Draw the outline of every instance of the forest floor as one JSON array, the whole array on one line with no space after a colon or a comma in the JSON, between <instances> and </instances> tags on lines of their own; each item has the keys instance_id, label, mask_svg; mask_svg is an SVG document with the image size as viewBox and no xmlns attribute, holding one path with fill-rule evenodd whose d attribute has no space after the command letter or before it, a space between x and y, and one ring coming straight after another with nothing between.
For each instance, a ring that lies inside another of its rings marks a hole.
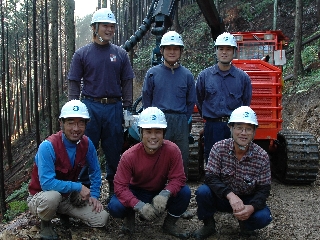
<instances>
[{"instance_id":1,"label":"forest floor","mask_svg":"<svg viewBox=\"0 0 320 240\"><path fill-rule=\"evenodd\" d=\"M270 225L263 229L258 231L258 236L251 239L275 240L292 239L302 240L309 239L320 239L320 178L318 177L316 181L309 185L286 185L273 178L271 194L267 202L272 212L273 220ZM75 219L71 219L71 225L69 229L62 226L58 218L53 220L54 226L59 235L61 240L68 239L78 240L119 239L177 239L161 232L164 215L155 222L141 222L137 217L136 222L136 232L131 236L126 236L121 233L122 220L111 218L110 219L106 228L100 229L90 228ZM319 128L320 116L320 87L318 83L310 91L297 93L290 95L285 95L283 99L283 127L310 132L316 137L318 144L320 141L320 132ZM30 177L30 168L27 167L30 163L23 161L35 155L35 142L34 134L31 134L22 141L17 141L13 149L14 158L20 161L5 173L6 191L11 191L17 187L22 182L27 181ZM12 222L0 224L0 239L7 240L40 239L39 234L39 228L40 224L39 219L33 216L28 211L16 217ZM217 233L209 238L222 240L241 239L239 236L239 228L236 220L231 214L219 213L215 215ZM177 222L179 226L192 232L202 226L202 222L195 216L190 220L181 219ZM197 208L194 193L196 189L202 182L193 182L187 183L192 190L192 198L188 210L195 213ZM102 199L105 199L107 190L106 183L103 184Z\"/></svg>"}]
</instances>

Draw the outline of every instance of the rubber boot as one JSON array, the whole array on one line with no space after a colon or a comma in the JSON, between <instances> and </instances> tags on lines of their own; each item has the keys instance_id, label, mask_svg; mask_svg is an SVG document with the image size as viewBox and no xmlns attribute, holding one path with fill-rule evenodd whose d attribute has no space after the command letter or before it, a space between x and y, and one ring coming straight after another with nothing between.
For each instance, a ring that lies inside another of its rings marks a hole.
<instances>
[{"instance_id":1,"label":"rubber boot","mask_svg":"<svg viewBox=\"0 0 320 240\"><path fill-rule=\"evenodd\" d=\"M109 192L106 202L107 202L107 205L109 203L111 199L114 194L114 184L112 180L108 180Z\"/></svg>"},{"instance_id":2,"label":"rubber boot","mask_svg":"<svg viewBox=\"0 0 320 240\"><path fill-rule=\"evenodd\" d=\"M239 220L238 223L239 221L240 232L240 236L243 237L247 238L252 236L256 236L258 234L254 231L250 231L246 229L245 224L244 222Z\"/></svg>"},{"instance_id":3,"label":"rubber boot","mask_svg":"<svg viewBox=\"0 0 320 240\"><path fill-rule=\"evenodd\" d=\"M195 214L190 211L186 210L180 217L184 219L187 219L188 220L193 218L194 215Z\"/></svg>"},{"instance_id":4,"label":"rubber boot","mask_svg":"<svg viewBox=\"0 0 320 240\"><path fill-rule=\"evenodd\" d=\"M179 217L175 217L170 215L171 214L167 214L167 215L164 221L162 228L164 233L166 233L181 239L185 239L189 238L190 234L190 233L180 229L176 224L177 220L178 222Z\"/></svg>"},{"instance_id":5,"label":"rubber boot","mask_svg":"<svg viewBox=\"0 0 320 240\"><path fill-rule=\"evenodd\" d=\"M46 240L54 240L58 239L58 235L57 234L54 230L52 226L52 225L51 221L47 221L41 220L41 224L40 235L41 239Z\"/></svg>"},{"instance_id":6,"label":"rubber boot","mask_svg":"<svg viewBox=\"0 0 320 240\"><path fill-rule=\"evenodd\" d=\"M124 234L128 234L130 235L134 233L135 227L135 213L132 209L132 211L130 211L128 215L124 218L123 224L122 231Z\"/></svg>"},{"instance_id":7,"label":"rubber boot","mask_svg":"<svg viewBox=\"0 0 320 240\"><path fill-rule=\"evenodd\" d=\"M70 226L70 224L69 215L65 214L57 214L60 220L62 226L66 227L64 228L69 228Z\"/></svg>"},{"instance_id":8,"label":"rubber boot","mask_svg":"<svg viewBox=\"0 0 320 240\"><path fill-rule=\"evenodd\" d=\"M216 232L215 227L215 221L213 217L211 217L211 218L203 220L204 224L204 226L194 232L192 235L195 239L205 239L207 238Z\"/></svg>"}]
</instances>

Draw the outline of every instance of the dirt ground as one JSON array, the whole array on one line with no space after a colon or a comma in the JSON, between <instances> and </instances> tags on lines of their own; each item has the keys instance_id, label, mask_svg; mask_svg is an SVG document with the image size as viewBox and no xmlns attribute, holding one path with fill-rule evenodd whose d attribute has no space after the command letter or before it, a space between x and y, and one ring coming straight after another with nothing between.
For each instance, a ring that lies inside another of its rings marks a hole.
<instances>
[{"instance_id":1,"label":"dirt ground","mask_svg":"<svg viewBox=\"0 0 320 240\"><path fill-rule=\"evenodd\" d=\"M320 239L320 178L310 185L286 185L273 178L271 194L267 201L272 213L273 219L271 224L265 228L258 231L258 236L250 239L272 240L293 239L301 240L308 239ZM58 218L53 220L55 228L60 236L61 240L70 239L74 240L123 239L176 239L166 234L162 233L161 228L163 222L164 216L163 216L153 223L136 219L136 232L131 236L126 236L121 233L122 220L110 218L107 228L97 229L90 228L75 219L71 219L71 227L68 229L62 226ZM320 117L320 85L315 85L310 92L303 92L285 96L283 100L284 111L283 109L284 128L293 128L297 130L307 131L311 133L320 141L319 123ZM38 219L26 212L18 217L12 222L4 224L0 224L0 239L7 240L40 239L38 232L40 223ZM34 155L35 152L31 146L33 144L31 135L29 141L25 141L17 144L14 153L21 157L21 163L9 171L7 171L6 180L6 186L7 190L24 181L30 177L29 171L22 167L28 163L21 164L24 155L18 154L22 152L28 155ZM219 213L215 215L217 233L208 239L215 239L226 240L241 239L239 236L239 228L236 220L231 214ZM179 226L192 232L203 225L195 216L188 220L182 219L177 222ZM203 182L187 182L192 190L192 198L188 209L195 214L197 208L194 196L195 189ZM102 199L105 199L107 189L103 186ZM22 146L25 150L21 151Z\"/></svg>"}]
</instances>

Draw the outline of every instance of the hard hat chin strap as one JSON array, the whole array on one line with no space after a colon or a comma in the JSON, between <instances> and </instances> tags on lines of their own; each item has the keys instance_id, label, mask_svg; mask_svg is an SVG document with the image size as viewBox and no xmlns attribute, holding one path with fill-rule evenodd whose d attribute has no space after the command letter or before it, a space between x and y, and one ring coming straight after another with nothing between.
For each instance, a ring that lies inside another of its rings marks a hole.
<instances>
[{"instance_id":1,"label":"hard hat chin strap","mask_svg":"<svg viewBox=\"0 0 320 240\"><path fill-rule=\"evenodd\" d=\"M101 36L99 36L98 32L99 24L97 21L96 25L95 30L96 28L95 33L101 43L102 42L104 41Z\"/></svg>"}]
</instances>

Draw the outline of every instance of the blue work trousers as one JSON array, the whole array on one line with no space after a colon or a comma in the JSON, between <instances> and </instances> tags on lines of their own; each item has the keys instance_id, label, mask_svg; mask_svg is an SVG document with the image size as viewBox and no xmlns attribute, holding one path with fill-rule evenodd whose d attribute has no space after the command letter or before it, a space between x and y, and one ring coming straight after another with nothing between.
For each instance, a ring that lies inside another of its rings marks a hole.
<instances>
[{"instance_id":1,"label":"blue work trousers","mask_svg":"<svg viewBox=\"0 0 320 240\"><path fill-rule=\"evenodd\" d=\"M215 195L207 185L203 184L195 192L197 204L198 206L197 213L199 220L209 219L217 212L227 212L232 213L233 211L231 206L227 198L222 199ZM266 205L266 207L260 210L254 212L247 220L243 221L245 229L249 231L253 231L254 230L263 228L269 224L272 220L270 209ZM249 204L249 203L253 196L239 196L242 200L245 205Z\"/></svg>"},{"instance_id":2,"label":"blue work trousers","mask_svg":"<svg viewBox=\"0 0 320 240\"><path fill-rule=\"evenodd\" d=\"M90 116L90 120L86 127L85 135L89 137L98 151L99 147L99 142L100 144L105 156L106 174L106 180L113 181L117 168L119 162L124 141L123 128L122 124L123 122L123 110L121 101L111 104L106 104L94 101L90 99L82 99L83 103L87 106ZM87 171L81 173L80 180L88 178Z\"/></svg>"},{"instance_id":3,"label":"blue work trousers","mask_svg":"<svg viewBox=\"0 0 320 240\"><path fill-rule=\"evenodd\" d=\"M167 126L166 133L164 138L173 142L178 146L181 152L183 161L184 170L186 177L188 177L189 149L189 129L188 120L185 114L169 113L165 113L166 120L167 122Z\"/></svg>"},{"instance_id":4,"label":"blue work trousers","mask_svg":"<svg viewBox=\"0 0 320 240\"><path fill-rule=\"evenodd\" d=\"M230 128L228 127L227 122L218 122L206 121L204 129L204 151L206 164L208 162L208 158L213 145L217 142L224 139L230 138L231 134L230 132Z\"/></svg>"},{"instance_id":5,"label":"blue work trousers","mask_svg":"<svg viewBox=\"0 0 320 240\"><path fill-rule=\"evenodd\" d=\"M184 185L181 189L176 196L171 196L167 203L167 209L170 214L176 216L180 216L186 211L190 201L191 197L191 191L188 185ZM114 194L107 207L108 210L111 215L116 218L122 218L126 217L129 212L132 211L132 208L125 207L118 199ZM141 189L134 189L130 188L133 194L140 200L145 203L152 203L152 199L160 193L156 192L152 192Z\"/></svg>"}]
</instances>

